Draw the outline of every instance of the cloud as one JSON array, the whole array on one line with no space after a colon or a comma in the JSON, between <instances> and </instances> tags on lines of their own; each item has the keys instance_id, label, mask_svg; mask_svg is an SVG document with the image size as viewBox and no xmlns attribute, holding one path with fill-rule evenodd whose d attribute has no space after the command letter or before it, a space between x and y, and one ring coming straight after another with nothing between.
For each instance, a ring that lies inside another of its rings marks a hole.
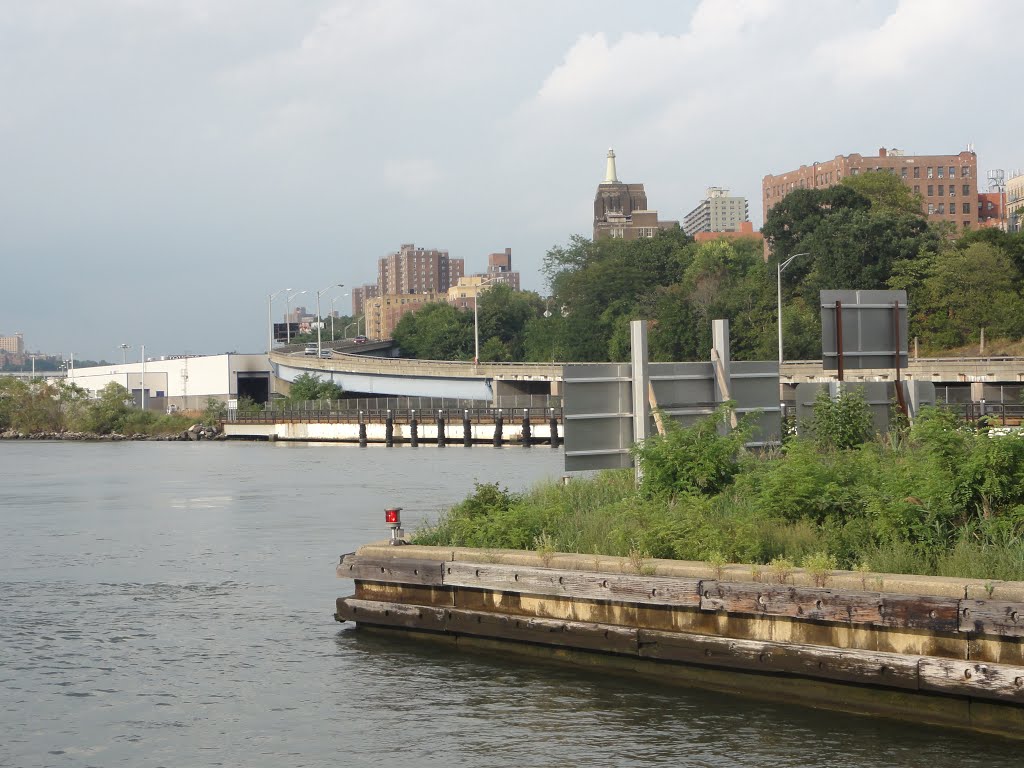
<instances>
[{"instance_id":1,"label":"cloud","mask_svg":"<svg viewBox=\"0 0 1024 768\"><path fill-rule=\"evenodd\" d=\"M912 77L946 77L950 67L963 68L989 45L986 29L1012 8L1006 3L994 3L989 0L976 0L968 6L958 0L902 0L881 25L852 31L819 41L811 55L815 64L828 72L836 84L842 87L869 87L882 84L909 84Z\"/></svg>"},{"instance_id":2,"label":"cloud","mask_svg":"<svg viewBox=\"0 0 1024 768\"><path fill-rule=\"evenodd\" d=\"M441 171L433 160L428 158L415 158L403 160L388 160L383 169L383 178L387 185L404 196L412 198L421 197L430 193L436 188L442 179Z\"/></svg>"}]
</instances>

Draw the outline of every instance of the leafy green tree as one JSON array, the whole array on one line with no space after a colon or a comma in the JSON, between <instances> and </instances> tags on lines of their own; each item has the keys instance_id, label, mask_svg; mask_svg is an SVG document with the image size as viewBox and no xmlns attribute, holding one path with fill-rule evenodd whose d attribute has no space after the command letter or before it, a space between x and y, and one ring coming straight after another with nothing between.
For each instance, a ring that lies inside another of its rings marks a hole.
<instances>
[{"instance_id":1,"label":"leafy green tree","mask_svg":"<svg viewBox=\"0 0 1024 768\"><path fill-rule=\"evenodd\" d=\"M719 428L728 415L729 408L721 405L714 414L685 428L672 419L665 419L666 434L654 436L633 447L633 453L642 471L641 493L648 497L674 497L681 494L689 494L710 496L721 492L740 470L739 454L752 429L751 422L746 416L735 429L720 435Z\"/></svg>"},{"instance_id":2,"label":"leafy green tree","mask_svg":"<svg viewBox=\"0 0 1024 768\"><path fill-rule=\"evenodd\" d=\"M474 346L472 313L456 309L444 301L425 305L416 311L404 315L394 329L392 336L403 352L419 359L450 360L472 360Z\"/></svg>"},{"instance_id":3,"label":"leafy green tree","mask_svg":"<svg viewBox=\"0 0 1024 768\"><path fill-rule=\"evenodd\" d=\"M880 171L870 171L845 177L840 184L851 189L871 201L871 212L911 216L924 219L921 196L913 192L902 180L892 173Z\"/></svg>"},{"instance_id":4,"label":"leafy green tree","mask_svg":"<svg viewBox=\"0 0 1024 768\"><path fill-rule=\"evenodd\" d=\"M1016 288L1020 275L1004 251L989 243L976 241L964 248L947 248L929 258L927 273L916 296L917 307L914 315L920 318L920 332L931 346L959 346L977 339L982 327L994 336L1019 337L1024 334L1024 300Z\"/></svg>"},{"instance_id":5,"label":"leafy green tree","mask_svg":"<svg viewBox=\"0 0 1024 768\"><path fill-rule=\"evenodd\" d=\"M127 416L132 409L128 404L131 398L126 388L115 382L111 382L103 388L96 399L89 402L83 413L79 422L81 427L85 431L101 434L107 434L121 431Z\"/></svg>"},{"instance_id":6,"label":"leafy green tree","mask_svg":"<svg viewBox=\"0 0 1024 768\"><path fill-rule=\"evenodd\" d=\"M292 382L288 399L292 403L316 400L334 400L343 398L344 392L340 386L331 382L321 380L318 374L305 373L300 375Z\"/></svg>"},{"instance_id":7,"label":"leafy green tree","mask_svg":"<svg viewBox=\"0 0 1024 768\"><path fill-rule=\"evenodd\" d=\"M814 404L813 416L810 427L815 442L821 450L847 450L863 444L872 439L875 433L870 407L864 397L863 388L855 386L843 386L837 398L832 400L827 389L820 390Z\"/></svg>"}]
</instances>

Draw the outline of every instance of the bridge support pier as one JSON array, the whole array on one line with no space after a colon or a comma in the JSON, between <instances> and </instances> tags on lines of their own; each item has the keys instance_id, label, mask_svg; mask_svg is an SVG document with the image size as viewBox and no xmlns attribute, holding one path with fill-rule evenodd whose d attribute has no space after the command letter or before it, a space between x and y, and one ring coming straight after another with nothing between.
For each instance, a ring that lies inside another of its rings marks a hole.
<instances>
[{"instance_id":1,"label":"bridge support pier","mask_svg":"<svg viewBox=\"0 0 1024 768\"><path fill-rule=\"evenodd\" d=\"M386 447L393 447L394 443L394 423L392 411L388 409L385 422L385 443Z\"/></svg>"},{"instance_id":2,"label":"bridge support pier","mask_svg":"<svg viewBox=\"0 0 1024 768\"><path fill-rule=\"evenodd\" d=\"M437 447L446 447L445 422L443 411L439 409L437 417Z\"/></svg>"},{"instance_id":3,"label":"bridge support pier","mask_svg":"<svg viewBox=\"0 0 1024 768\"><path fill-rule=\"evenodd\" d=\"M501 447L503 443L503 420L500 407L496 412L494 419L494 426L493 447Z\"/></svg>"},{"instance_id":4,"label":"bridge support pier","mask_svg":"<svg viewBox=\"0 0 1024 768\"><path fill-rule=\"evenodd\" d=\"M472 447L472 428L468 409L464 411L463 424L463 443L464 447Z\"/></svg>"},{"instance_id":5,"label":"bridge support pier","mask_svg":"<svg viewBox=\"0 0 1024 768\"><path fill-rule=\"evenodd\" d=\"M532 442L532 431L529 413L529 409L523 409L522 432L522 439L524 447L530 447Z\"/></svg>"}]
</instances>

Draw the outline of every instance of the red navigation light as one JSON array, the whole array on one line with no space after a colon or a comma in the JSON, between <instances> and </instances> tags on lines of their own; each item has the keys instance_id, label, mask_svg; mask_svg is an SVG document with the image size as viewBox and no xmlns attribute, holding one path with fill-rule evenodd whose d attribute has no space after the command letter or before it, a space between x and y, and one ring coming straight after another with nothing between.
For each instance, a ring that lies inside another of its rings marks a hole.
<instances>
[{"instance_id":1,"label":"red navigation light","mask_svg":"<svg viewBox=\"0 0 1024 768\"><path fill-rule=\"evenodd\" d=\"M385 522L388 524L392 524L396 525L400 524L400 514L401 508L385 509Z\"/></svg>"}]
</instances>

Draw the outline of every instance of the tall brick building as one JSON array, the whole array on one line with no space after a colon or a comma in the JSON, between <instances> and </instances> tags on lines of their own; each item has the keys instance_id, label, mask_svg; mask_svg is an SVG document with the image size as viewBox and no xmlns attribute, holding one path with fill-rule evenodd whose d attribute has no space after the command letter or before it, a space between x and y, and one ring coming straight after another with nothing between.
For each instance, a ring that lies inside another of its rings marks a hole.
<instances>
[{"instance_id":1,"label":"tall brick building","mask_svg":"<svg viewBox=\"0 0 1024 768\"><path fill-rule=\"evenodd\" d=\"M859 154L836 156L833 160L802 166L798 169L778 175L768 175L763 178L762 189L763 212L766 218L771 208L792 191L803 188L816 189L831 187L841 182L843 178L870 171L886 172L895 175L914 192L922 196L922 211L930 221L947 221L956 225L958 231L975 227L978 223L977 157L973 150L947 155L907 155L899 150L881 148L877 156L863 156Z\"/></svg>"},{"instance_id":2,"label":"tall brick building","mask_svg":"<svg viewBox=\"0 0 1024 768\"><path fill-rule=\"evenodd\" d=\"M614 150L608 149L605 178L598 186L594 206L593 239L614 238L633 240L645 237L653 237L659 229L678 228L678 221L658 221L657 210L648 210L647 196L642 183L626 184L618 180Z\"/></svg>"},{"instance_id":3,"label":"tall brick building","mask_svg":"<svg viewBox=\"0 0 1024 768\"><path fill-rule=\"evenodd\" d=\"M464 259L450 259L447 251L431 249L416 248L414 244L403 244L397 252L381 258L378 263L378 286L380 295L395 294L443 293L457 282L458 278L464 275Z\"/></svg>"}]
</instances>

